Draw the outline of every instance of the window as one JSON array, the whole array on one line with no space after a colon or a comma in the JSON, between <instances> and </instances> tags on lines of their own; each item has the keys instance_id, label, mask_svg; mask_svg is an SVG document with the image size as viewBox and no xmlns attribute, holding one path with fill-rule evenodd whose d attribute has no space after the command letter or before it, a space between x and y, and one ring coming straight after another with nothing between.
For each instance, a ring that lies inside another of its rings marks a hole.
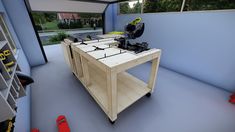
<instances>
[{"instance_id":1,"label":"window","mask_svg":"<svg viewBox=\"0 0 235 132\"><path fill-rule=\"evenodd\" d=\"M119 6L119 13L122 14L144 13L166 12L171 12L190 11L210 10L216 10L231 9L235 9L235 0L134 0L136 1L124 2L120 3Z\"/></svg>"},{"instance_id":2,"label":"window","mask_svg":"<svg viewBox=\"0 0 235 132\"><path fill-rule=\"evenodd\" d=\"M3 19L2 15L0 15L0 25L3 31L10 46L13 51L16 52L16 47L14 42L8 29Z\"/></svg>"},{"instance_id":3,"label":"window","mask_svg":"<svg viewBox=\"0 0 235 132\"><path fill-rule=\"evenodd\" d=\"M213 10L230 9L235 9L235 1L233 0L186 0L184 8L184 11L192 11L209 10Z\"/></svg>"},{"instance_id":4,"label":"window","mask_svg":"<svg viewBox=\"0 0 235 132\"><path fill-rule=\"evenodd\" d=\"M182 0L145 0L144 7L144 13L148 13L161 12L179 12L181 9L182 4Z\"/></svg>"},{"instance_id":5,"label":"window","mask_svg":"<svg viewBox=\"0 0 235 132\"><path fill-rule=\"evenodd\" d=\"M43 46L47 45L56 44L60 44L61 41L69 35L73 35L82 38L86 38L86 36L93 36L104 33L103 32L103 25L102 14L98 13L77 13L47 12L32 12L33 20L34 21L37 32L40 38L40 40ZM47 33L50 32L50 34Z\"/></svg>"},{"instance_id":6,"label":"window","mask_svg":"<svg viewBox=\"0 0 235 132\"><path fill-rule=\"evenodd\" d=\"M128 14L141 13L142 5L142 0L134 0L136 1L127 2L123 2L119 4L119 5L120 12L119 10L120 14Z\"/></svg>"}]
</instances>

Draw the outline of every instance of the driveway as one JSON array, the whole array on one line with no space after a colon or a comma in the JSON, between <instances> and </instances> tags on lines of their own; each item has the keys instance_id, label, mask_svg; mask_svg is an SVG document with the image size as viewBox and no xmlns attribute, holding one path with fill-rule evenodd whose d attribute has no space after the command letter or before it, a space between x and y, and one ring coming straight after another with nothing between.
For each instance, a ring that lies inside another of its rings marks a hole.
<instances>
[{"instance_id":1,"label":"driveway","mask_svg":"<svg viewBox=\"0 0 235 132\"><path fill-rule=\"evenodd\" d=\"M64 32L70 35L73 34L88 33L95 33L99 32L97 33L102 32L104 31L102 29L98 29L96 30L80 30L66 31ZM53 36L57 34L57 32L48 32L44 33L39 33L39 35L40 37L44 37Z\"/></svg>"}]
</instances>

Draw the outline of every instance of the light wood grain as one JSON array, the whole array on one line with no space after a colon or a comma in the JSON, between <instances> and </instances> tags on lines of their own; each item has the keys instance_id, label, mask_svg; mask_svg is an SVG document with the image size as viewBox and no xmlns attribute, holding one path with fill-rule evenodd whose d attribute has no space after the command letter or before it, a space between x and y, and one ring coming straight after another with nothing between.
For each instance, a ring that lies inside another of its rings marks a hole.
<instances>
[{"instance_id":1,"label":"light wood grain","mask_svg":"<svg viewBox=\"0 0 235 132\"><path fill-rule=\"evenodd\" d=\"M76 74L78 77L83 77L83 73L82 68L81 58L79 54L77 52L73 52L74 54L74 60L75 64Z\"/></svg>"},{"instance_id":2,"label":"light wood grain","mask_svg":"<svg viewBox=\"0 0 235 132\"><path fill-rule=\"evenodd\" d=\"M85 85L88 86L91 84L89 72L88 63L87 59L86 59L83 57L81 57L82 69L85 81Z\"/></svg>"},{"instance_id":3,"label":"light wood grain","mask_svg":"<svg viewBox=\"0 0 235 132\"><path fill-rule=\"evenodd\" d=\"M107 80L106 85L108 96L108 104L109 116L112 121L115 121L117 118L117 108L118 110L117 106L118 108L117 103L118 105L117 100L117 73L115 74L116 73L111 73L113 72L109 69L108 68L106 74L106 78Z\"/></svg>"},{"instance_id":4,"label":"light wood grain","mask_svg":"<svg viewBox=\"0 0 235 132\"><path fill-rule=\"evenodd\" d=\"M151 71L148 83L148 88L152 89L151 90L151 94L154 90L155 84L156 82L158 69L160 61L160 55L159 57L153 60L152 63Z\"/></svg>"},{"instance_id":5,"label":"light wood grain","mask_svg":"<svg viewBox=\"0 0 235 132\"><path fill-rule=\"evenodd\" d=\"M117 113L119 113L143 96L149 92L150 92L150 90L147 86L147 84L130 74L126 72L122 72L117 75L117 104L118 108L117 109ZM96 101L101 103L103 108L104 106L105 111L108 111L109 107L108 102L108 91L106 88L106 84L107 80L104 72L96 67L94 66L89 65L89 69L91 78L91 82L94 82L86 89L89 89L93 94L94 97L95 95Z\"/></svg>"},{"instance_id":6,"label":"light wood grain","mask_svg":"<svg viewBox=\"0 0 235 132\"><path fill-rule=\"evenodd\" d=\"M111 121L115 121L117 119L117 115L142 97L149 93L153 92L154 87L156 82L157 73L160 61L161 49L153 49L137 54L133 52L120 49L115 46L117 42L113 40L101 41L100 42L94 41L84 42L89 44L87 45L82 45L79 43L71 43L72 48L74 64L73 64L77 72L75 76L80 80L87 90L107 115ZM131 68L147 62L152 60L152 65L151 72L149 80L147 84L139 79L130 74L125 71ZM94 46L101 48L106 48L103 50L92 51L96 48ZM77 71L83 71L80 73Z\"/></svg>"}]
</instances>

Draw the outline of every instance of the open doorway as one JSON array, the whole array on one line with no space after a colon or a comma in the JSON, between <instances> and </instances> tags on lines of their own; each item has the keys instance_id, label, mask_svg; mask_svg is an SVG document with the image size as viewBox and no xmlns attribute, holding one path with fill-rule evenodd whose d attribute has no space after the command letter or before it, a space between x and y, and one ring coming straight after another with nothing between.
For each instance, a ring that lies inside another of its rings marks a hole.
<instances>
[{"instance_id":1,"label":"open doorway","mask_svg":"<svg viewBox=\"0 0 235 132\"><path fill-rule=\"evenodd\" d=\"M89 39L92 36L103 34L103 14L101 13L83 13L65 12L45 12L31 11L30 13L32 22L34 26L35 32L40 42L40 45L46 62L51 60L50 59L47 55L58 51L53 51L56 49L58 50L58 47L60 47L60 43L66 38L70 36L76 36L77 38L81 38L85 40Z\"/></svg>"},{"instance_id":2,"label":"open doorway","mask_svg":"<svg viewBox=\"0 0 235 132\"><path fill-rule=\"evenodd\" d=\"M59 44L62 40L70 35L73 35L80 36L83 38L95 35L98 35L103 33L103 25L102 14L100 13L76 13L46 12L32 12L32 17L35 24L35 28L39 36L41 43L43 46Z\"/></svg>"}]
</instances>

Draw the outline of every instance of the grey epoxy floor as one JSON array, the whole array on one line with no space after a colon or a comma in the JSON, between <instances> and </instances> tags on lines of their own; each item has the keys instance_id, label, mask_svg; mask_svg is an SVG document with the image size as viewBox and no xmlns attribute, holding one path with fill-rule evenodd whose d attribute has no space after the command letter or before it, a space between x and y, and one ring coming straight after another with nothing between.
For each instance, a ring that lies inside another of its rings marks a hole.
<instances>
[{"instance_id":1,"label":"grey epoxy floor","mask_svg":"<svg viewBox=\"0 0 235 132\"><path fill-rule=\"evenodd\" d=\"M32 107L31 124L33 128L38 128L43 132L57 132L56 122L55 121L58 115L62 114L66 115L72 132L155 132L235 132L235 106L226 102L230 93L181 75L163 68L159 69L158 81L156 89L151 98L144 97L127 109L118 115L118 119L114 125L111 125L108 121L106 116L89 94L83 87L79 81L74 77L65 63L60 45L44 46L49 62L45 65L43 65L33 68L32 73L35 82L32 86ZM150 64L142 65L128 71L144 80L148 78L146 70L150 68Z\"/></svg>"}]
</instances>

